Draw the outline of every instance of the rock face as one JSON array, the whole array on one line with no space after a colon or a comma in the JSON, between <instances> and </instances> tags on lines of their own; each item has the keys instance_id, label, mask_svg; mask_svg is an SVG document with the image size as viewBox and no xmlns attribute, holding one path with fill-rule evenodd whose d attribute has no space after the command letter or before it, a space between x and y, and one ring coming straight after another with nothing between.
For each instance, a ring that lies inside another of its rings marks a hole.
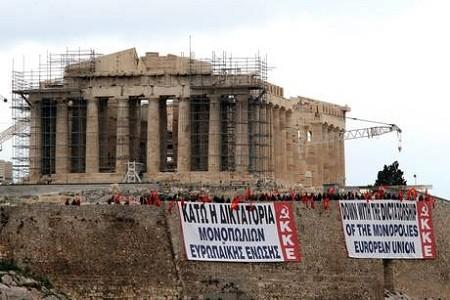
<instances>
[{"instance_id":1,"label":"rock face","mask_svg":"<svg viewBox=\"0 0 450 300\"><path fill-rule=\"evenodd\" d=\"M45 204L27 205L12 207L0 207L0 258L15 260L21 266L27 266L35 273L47 276L55 286L73 299L103 299L107 298L150 299L220 299L384 299L384 286L389 285L392 290L401 291L413 299L449 299L450 291L449 271L450 267L450 204L440 202L433 212L438 258L432 261L418 260L393 261L391 265L391 275L385 277L385 270L381 260L351 259L347 257L337 205L333 202L330 210L325 211L321 208L307 209L295 202L297 220L298 236L301 243L302 262L265 264L259 263L220 263L187 261L184 252L178 214L168 214L166 208L136 206L85 205L81 207ZM12 275L8 273L2 284L6 287Z\"/></svg>"},{"instance_id":2,"label":"rock face","mask_svg":"<svg viewBox=\"0 0 450 300\"><path fill-rule=\"evenodd\" d=\"M385 298L385 300L411 300L411 298L401 292L395 292L397 291L392 292L388 290L385 290L384 296ZM430 298L429 300L431 300Z\"/></svg>"},{"instance_id":3,"label":"rock face","mask_svg":"<svg viewBox=\"0 0 450 300\"><path fill-rule=\"evenodd\" d=\"M0 300L36 300L40 299L45 300L64 300L69 298L57 292L56 290L48 288L40 282L32 278L30 278L18 272L10 270L11 271L0 271L1 282L0 285Z\"/></svg>"}]
</instances>

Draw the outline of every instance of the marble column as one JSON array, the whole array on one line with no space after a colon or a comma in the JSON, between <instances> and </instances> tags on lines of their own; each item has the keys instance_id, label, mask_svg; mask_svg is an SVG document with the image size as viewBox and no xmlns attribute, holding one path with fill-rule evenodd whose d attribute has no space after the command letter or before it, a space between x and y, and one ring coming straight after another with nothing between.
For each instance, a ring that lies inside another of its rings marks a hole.
<instances>
[{"instance_id":1,"label":"marble column","mask_svg":"<svg viewBox=\"0 0 450 300\"><path fill-rule=\"evenodd\" d=\"M304 152L306 164L305 169L305 185L309 187L314 185L314 181L316 177L317 171L316 149L317 144L313 144L316 142L316 138L313 134L313 125L308 125L304 127L305 131L305 147Z\"/></svg>"},{"instance_id":2,"label":"marble column","mask_svg":"<svg viewBox=\"0 0 450 300\"><path fill-rule=\"evenodd\" d=\"M247 173L249 165L249 144L248 121L248 95L243 95L241 96L237 96L236 103L235 127L236 129L236 149L235 153L236 171L240 173Z\"/></svg>"},{"instance_id":3,"label":"marble column","mask_svg":"<svg viewBox=\"0 0 450 300\"><path fill-rule=\"evenodd\" d=\"M124 98L117 98L117 108L116 143L116 173L125 174L127 170L127 164L129 160L129 111L129 101L128 97Z\"/></svg>"},{"instance_id":4,"label":"marble column","mask_svg":"<svg viewBox=\"0 0 450 300\"><path fill-rule=\"evenodd\" d=\"M273 107L271 104L266 106L266 110L267 130L266 129L267 134L268 146L266 151L268 158L267 164L268 176L273 179L274 177L274 148L273 121Z\"/></svg>"},{"instance_id":5,"label":"marble column","mask_svg":"<svg viewBox=\"0 0 450 300\"><path fill-rule=\"evenodd\" d=\"M41 124L41 101L32 101L31 110L30 142L29 159L30 163L30 179L31 183L37 183L41 175L41 168L42 152L41 145L42 141Z\"/></svg>"},{"instance_id":6,"label":"marble column","mask_svg":"<svg viewBox=\"0 0 450 300\"><path fill-rule=\"evenodd\" d=\"M339 183L344 186L345 186L346 179L345 160L345 147L344 134L344 130L340 131L338 147L339 149L339 158L338 156L339 162Z\"/></svg>"},{"instance_id":7,"label":"marble column","mask_svg":"<svg viewBox=\"0 0 450 300\"><path fill-rule=\"evenodd\" d=\"M178 115L178 135L177 168L177 172L189 172L191 168L191 131L190 98L179 98Z\"/></svg>"},{"instance_id":8,"label":"marble column","mask_svg":"<svg viewBox=\"0 0 450 300\"><path fill-rule=\"evenodd\" d=\"M280 174L281 170L280 166L281 162L280 154L281 148L280 141L281 143L280 128L280 110L278 107L274 107L273 110L273 118L272 116L273 124L273 160L274 174L274 178L279 180L280 178Z\"/></svg>"},{"instance_id":9,"label":"marble column","mask_svg":"<svg viewBox=\"0 0 450 300\"><path fill-rule=\"evenodd\" d=\"M173 99L173 103L172 118L173 116L172 125L172 129L173 155L174 164L176 167L177 163L177 159L178 139L178 99Z\"/></svg>"},{"instance_id":10,"label":"marble column","mask_svg":"<svg viewBox=\"0 0 450 300\"><path fill-rule=\"evenodd\" d=\"M87 106L86 129L86 139L85 172L88 173L99 173L99 123L98 102L98 98L91 98L87 100Z\"/></svg>"},{"instance_id":11,"label":"marble column","mask_svg":"<svg viewBox=\"0 0 450 300\"><path fill-rule=\"evenodd\" d=\"M254 154L253 152L254 159L254 163L253 167L255 172L259 175L261 175L262 165L261 167L262 161L262 142L261 131L260 110L261 104L255 104L254 106L253 117L253 125L254 123L252 130L253 140Z\"/></svg>"},{"instance_id":12,"label":"marble column","mask_svg":"<svg viewBox=\"0 0 450 300\"><path fill-rule=\"evenodd\" d=\"M268 145L267 136L267 129L266 108L266 104L264 103L260 105L259 114L259 124L260 146L260 167L261 175L264 177L268 176L267 175L267 164L268 160L267 153L267 143Z\"/></svg>"},{"instance_id":13,"label":"marble column","mask_svg":"<svg viewBox=\"0 0 450 300\"><path fill-rule=\"evenodd\" d=\"M313 174L312 181L313 186L319 187L323 185L323 157L324 153L323 148L323 125L320 123L313 123L312 126L312 141L314 149L314 158L315 158Z\"/></svg>"},{"instance_id":14,"label":"marble column","mask_svg":"<svg viewBox=\"0 0 450 300\"><path fill-rule=\"evenodd\" d=\"M337 146L338 144L338 133L336 129L336 127L332 126L329 131L330 135L330 179L330 183L338 183L338 177L339 154L339 150Z\"/></svg>"},{"instance_id":15,"label":"marble column","mask_svg":"<svg viewBox=\"0 0 450 300\"><path fill-rule=\"evenodd\" d=\"M212 94L209 98L209 122L208 145L208 172L220 172L220 159L221 149L220 145L221 141L220 130L220 97Z\"/></svg>"},{"instance_id":16,"label":"marble column","mask_svg":"<svg viewBox=\"0 0 450 300\"><path fill-rule=\"evenodd\" d=\"M69 171L69 156L68 133L68 111L67 102L62 99L58 99L57 105L56 126L56 144L55 167L55 171L56 175L66 175Z\"/></svg>"},{"instance_id":17,"label":"marble column","mask_svg":"<svg viewBox=\"0 0 450 300\"><path fill-rule=\"evenodd\" d=\"M287 140L286 111L283 107L279 112L279 120L280 142L279 140L280 148L279 153L280 167L280 179L281 179L285 180L287 176Z\"/></svg>"},{"instance_id":18,"label":"marble column","mask_svg":"<svg viewBox=\"0 0 450 300\"><path fill-rule=\"evenodd\" d=\"M307 141L306 140L306 132L303 127L298 127L296 133L294 145L294 167L297 173L297 181L304 186L308 185L305 180L305 172L307 171L306 154Z\"/></svg>"},{"instance_id":19,"label":"marble column","mask_svg":"<svg viewBox=\"0 0 450 300\"><path fill-rule=\"evenodd\" d=\"M330 129L330 126L326 125L324 125L323 130L323 167L324 172L323 177L323 182L327 184L331 183L332 165L332 160L331 162L332 154L332 137Z\"/></svg>"},{"instance_id":20,"label":"marble column","mask_svg":"<svg viewBox=\"0 0 450 300\"><path fill-rule=\"evenodd\" d=\"M291 183L296 182L296 171L294 167L294 154L296 149L294 149L294 140L296 135L295 128L295 124L293 124L292 110L286 110L286 137L287 135L286 142L286 180L289 180Z\"/></svg>"},{"instance_id":21,"label":"marble column","mask_svg":"<svg viewBox=\"0 0 450 300\"><path fill-rule=\"evenodd\" d=\"M147 174L157 174L160 170L160 160L161 156L160 149L160 113L159 109L160 105L160 97L156 98L151 98L148 100L147 119L147 152L146 156L147 164Z\"/></svg>"}]
</instances>

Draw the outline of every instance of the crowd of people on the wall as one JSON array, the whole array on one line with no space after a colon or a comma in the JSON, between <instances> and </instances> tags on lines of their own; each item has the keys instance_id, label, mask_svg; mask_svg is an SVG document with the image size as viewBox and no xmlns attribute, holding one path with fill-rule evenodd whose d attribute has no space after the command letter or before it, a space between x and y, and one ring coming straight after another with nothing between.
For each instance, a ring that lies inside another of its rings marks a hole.
<instances>
[{"instance_id":1,"label":"crowd of people on the wall","mask_svg":"<svg viewBox=\"0 0 450 300\"><path fill-rule=\"evenodd\" d=\"M163 201L170 201L169 208L173 207L177 201L182 203L187 202L210 203L230 203L230 205L235 206L241 203L253 204L262 201L296 201L302 203L305 207L313 209L320 206L324 209L330 209L330 201L341 200L357 200L372 201L382 199L390 199L402 201L427 201L434 207L436 203L435 199L427 193L419 193L413 188L403 191L393 192L389 192L384 188L379 188L372 191L360 192L338 192L333 188L329 188L326 192L320 193L312 193L292 191L282 192L277 191L263 192L253 192L250 188L246 188L242 193L236 193L233 197L222 195L214 195L204 191L186 192L181 192L175 193L152 191L138 195L126 195L117 191L107 200L107 204L114 205L147 205L160 207ZM66 201L66 204L79 205L83 198L83 195L78 195L70 202Z\"/></svg>"}]
</instances>

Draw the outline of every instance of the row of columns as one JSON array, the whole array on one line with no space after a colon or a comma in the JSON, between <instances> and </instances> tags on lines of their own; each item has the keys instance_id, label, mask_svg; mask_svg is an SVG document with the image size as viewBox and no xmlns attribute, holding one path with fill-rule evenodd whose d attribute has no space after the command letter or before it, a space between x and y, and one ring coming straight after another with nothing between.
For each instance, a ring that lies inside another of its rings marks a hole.
<instances>
[{"instance_id":1,"label":"row of columns","mask_svg":"<svg viewBox=\"0 0 450 300\"><path fill-rule=\"evenodd\" d=\"M344 145L341 131L335 128L324 126L320 123L315 123L304 129L311 131L315 143L308 147L300 142L298 128L291 110L265 104L256 106L251 117L256 119L249 133L249 104L247 96L236 96L235 129L235 170L240 173L247 173L249 169L249 134L258 137L254 155L258 158L253 163L255 169L270 173L274 178L293 182L305 182L305 171L311 170L313 174L313 185L320 185L324 183L343 183L345 177L344 154ZM160 97L148 98L147 123L147 172L152 175L160 172L163 158L161 154L162 127L165 116L161 119ZM86 173L99 173L100 148L99 139L99 98L91 98L87 100L86 119L86 145L85 168ZM178 105L177 152L178 172L189 172L191 168L191 122L189 98L180 98ZM57 103L56 126L56 143L55 170L57 175L70 173L68 109L66 100L60 99ZM130 156L129 98L117 98L116 157L116 172L123 174ZM209 97L208 172L219 172L221 167L221 133L220 96L214 95ZM30 167L32 180L39 177L41 161L40 122L40 106L37 102L31 109Z\"/></svg>"},{"instance_id":2,"label":"row of columns","mask_svg":"<svg viewBox=\"0 0 450 300\"><path fill-rule=\"evenodd\" d=\"M70 172L69 124L68 107L68 102L64 99L57 99L56 104L55 157L55 171L56 175L63 175ZM99 168L100 144L99 137L99 102L98 98L87 99L86 114L86 128L85 173L99 173ZM123 173L126 169L126 163L128 162L130 154L129 149L129 107L128 98L118 99L117 110L116 151L116 172ZM30 176L32 181L38 181L41 174L42 155L41 126L41 118L42 110L40 101L34 101L31 107L30 158Z\"/></svg>"},{"instance_id":3,"label":"row of columns","mask_svg":"<svg viewBox=\"0 0 450 300\"><path fill-rule=\"evenodd\" d=\"M99 98L88 98L86 108L86 140L85 173L98 173L100 160L99 127ZM160 98L149 98L148 106L147 149L147 169L150 174L159 172L161 164L161 150L160 146L161 132ZM248 100L246 96L237 97L235 120L236 128L236 144L235 152L236 172L247 173L249 166L249 156ZM56 125L56 145L55 170L57 175L69 173L69 123L67 101L58 98L57 104ZM117 98L116 145L116 173L122 173L126 172L126 164L130 158L129 143L130 132L129 123L129 98ZM183 98L179 100L178 111L179 115L178 122L178 172L190 172L190 153L191 149L190 136L190 103L189 98ZM212 172L220 172L221 136L220 103L220 96L210 97L208 161L208 170ZM38 178L40 171L40 154L41 150L40 137L40 106L38 102L31 109L32 119L30 149L30 159L33 178ZM271 169L270 160L271 156L270 147L263 148L258 150L266 153L257 153L257 157L263 157L266 165L258 168ZM272 112L264 106L256 112L257 118L271 118ZM257 122L256 135L265 130L272 131L269 122L262 125Z\"/></svg>"},{"instance_id":4,"label":"row of columns","mask_svg":"<svg viewBox=\"0 0 450 300\"><path fill-rule=\"evenodd\" d=\"M340 128L317 122L306 128L312 132L312 140L310 145L307 145L306 161L308 165L309 170L312 171L312 186L319 186L323 184L345 184L345 168L344 147L343 132Z\"/></svg>"},{"instance_id":5,"label":"row of columns","mask_svg":"<svg viewBox=\"0 0 450 300\"><path fill-rule=\"evenodd\" d=\"M269 106L267 109L267 115L270 121L270 129L269 131L271 139L270 143L271 149L269 164L269 168L272 172L274 178L287 182L301 182L304 173L304 169L300 163L301 145L298 138L296 126L292 111L281 107L275 106L276 107Z\"/></svg>"}]
</instances>

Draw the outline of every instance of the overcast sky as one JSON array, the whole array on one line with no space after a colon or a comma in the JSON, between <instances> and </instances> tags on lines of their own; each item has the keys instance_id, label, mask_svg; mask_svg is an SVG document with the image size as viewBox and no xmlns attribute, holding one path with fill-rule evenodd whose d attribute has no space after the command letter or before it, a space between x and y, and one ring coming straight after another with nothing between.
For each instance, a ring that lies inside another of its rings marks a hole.
<instances>
[{"instance_id":1,"label":"overcast sky","mask_svg":"<svg viewBox=\"0 0 450 300\"><path fill-rule=\"evenodd\" d=\"M408 1L404 0L282 1L183 1L119 0L75 1L53 0L28 1L22 0L9 1L3 0L0 5L0 94L10 97L12 59L21 69L23 57L27 68L31 68L40 53L45 55L46 51L59 52L69 49L96 49L103 53L135 47L141 56L147 51L178 54L189 51L189 35L192 35L192 48L197 57L209 57L212 51L251 56L258 52L267 54L269 65L274 67L269 74L269 80L284 87L286 96L304 96L351 106L351 116L397 124L403 131L402 152L398 153L396 135L392 134L373 139L364 139L346 142L346 161L347 185L373 184L377 173L384 165L398 160L408 182L414 184L413 174L417 174L417 184L432 184L434 193L450 199L450 138L448 132L450 125L449 109L450 91L449 87L450 61L450 1L444 0ZM11 124L9 105L0 103L0 131ZM4 145L0 157L7 160L11 155L11 143ZM368 126L348 121L349 129Z\"/></svg>"}]
</instances>

